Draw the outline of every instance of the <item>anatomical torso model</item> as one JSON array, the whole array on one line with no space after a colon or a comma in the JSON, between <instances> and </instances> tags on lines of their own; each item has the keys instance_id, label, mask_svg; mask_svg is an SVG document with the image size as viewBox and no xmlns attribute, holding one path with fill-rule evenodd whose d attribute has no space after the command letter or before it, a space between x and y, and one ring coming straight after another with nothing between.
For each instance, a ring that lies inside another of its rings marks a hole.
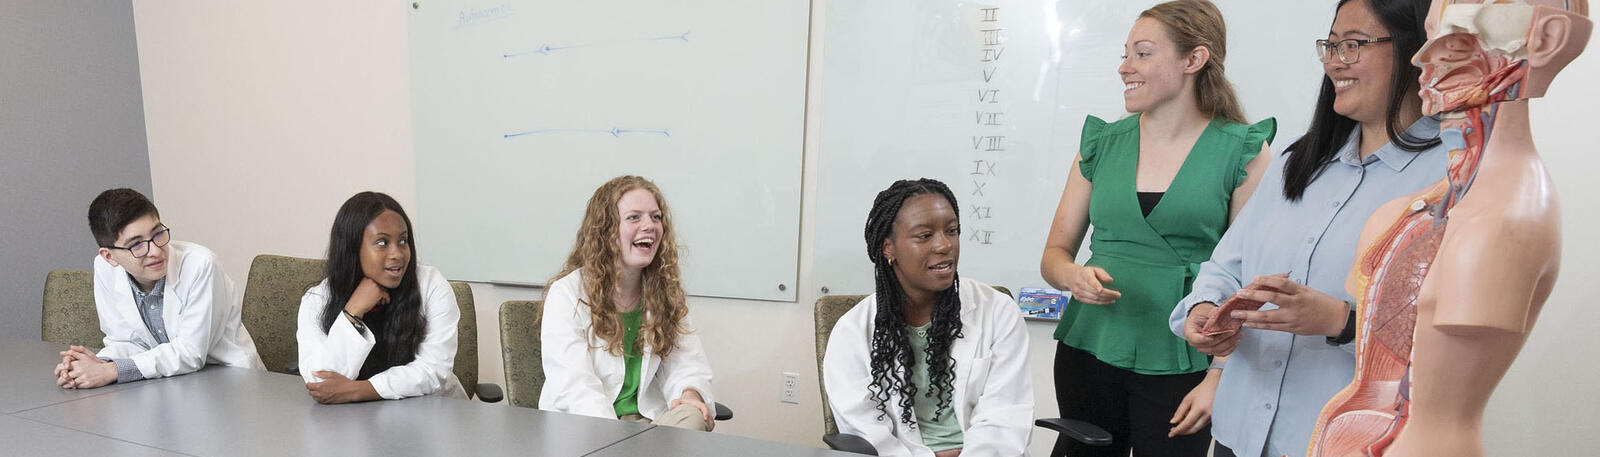
<instances>
[{"instance_id":1,"label":"anatomical torso model","mask_svg":"<svg viewBox=\"0 0 1600 457\"><path fill-rule=\"evenodd\" d=\"M1529 127L1527 99L1542 96L1555 74L1582 51L1591 29L1585 0L1475 1L1435 0L1428 22L1430 40L1412 61L1423 69L1421 79L1424 113L1442 115L1440 138L1450 151L1448 178L1419 192L1380 207L1367 222L1347 287L1358 300L1357 371L1353 382L1330 401L1323 411L1308 450L1309 456L1482 456L1481 421L1488 398L1519 352L1555 282L1560 254L1560 213L1554 186L1533 144Z\"/></svg>"}]
</instances>

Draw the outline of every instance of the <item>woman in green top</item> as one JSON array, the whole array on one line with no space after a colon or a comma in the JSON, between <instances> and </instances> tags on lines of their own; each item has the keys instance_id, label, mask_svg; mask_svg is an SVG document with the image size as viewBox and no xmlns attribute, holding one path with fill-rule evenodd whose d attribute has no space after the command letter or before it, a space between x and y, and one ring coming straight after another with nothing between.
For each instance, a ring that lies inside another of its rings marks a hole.
<instances>
[{"instance_id":1,"label":"woman in green top","mask_svg":"<svg viewBox=\"0 0 1600 457\"><path fill-rule=\"evenodd\" d=\"M688 317L685 291L682 287L672 219L660 190L650 181L633 175L614 178L597 189L590 199L574 245L561 271L546 289L540 326L543 369L546 377L539 399L539 409L710 431L714 425L711 369Z\"/></svg>"},{"instance_id":2,"label":"woman in green top","mask_svg":"<svg viewBox=\"0 0 1600 457\"><path fill-rule=\"evenodd\" d=\"M1069 455L1144 455L1205 456L1209 442L1209 412L1220 371L1207 369L1210 361L1166 329L1171 307L1186 294L1196 272L1253 190L1271 155L1261 153L1276 131L1273 119L1246 126L1237 99L1224 75L1225 27L1221 12L1207 1L1181 0L1160 4L1142 13L1129 34L1119 72L1125 85L1125 108L1134 115L1110 124L1090 115L1083 128L1080 151L1061 198L1041 262L1042 276L1054 287L1071 291L1072 297L1056 332L1055 384L1061 416L1090 422L1112 433L1114 444L1094 449L1061 439ZM1081 265L1074 262L1088 225L1094 226L1090 246L1093 256Z\"/></svg>"}]
</instances>

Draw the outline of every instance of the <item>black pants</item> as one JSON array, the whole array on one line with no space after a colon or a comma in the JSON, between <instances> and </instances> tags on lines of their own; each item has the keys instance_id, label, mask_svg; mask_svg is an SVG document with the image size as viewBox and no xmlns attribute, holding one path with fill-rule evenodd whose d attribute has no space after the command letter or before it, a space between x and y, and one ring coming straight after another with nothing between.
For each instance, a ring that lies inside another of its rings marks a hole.
<instances>
[{"instance_id":1,"label":"black pants","mask_svg":"<svg viewBox=\"0 0 1600 457\"><path fill-rule=\"evenodd\" d=\"M1215 443L1213 449L1212 457L1236 457L1236 454L1229 448L1225 446L1220 443Z\"/></svg>"},{"instance_id":2,"label":"black pants","mask_svg":"<svg viewBox=\"0 0 1600 457\"><path fill-rule=\"evenodd\" d=\"M1185 396L1204 379L1205 372L1177 375L1142 375L1104 363L1089 353L1058 342L1054 366L1054 380L1061 417L1090 422L1108 431L1113 437L1112 446L1092 447L1064 438L1058 439L1054 454L1075 457L1127 457L1131 449L1135 457L1163 456L1184 457L1205 457L1211 443L1210 424L1193 434L1167 438L1171 426L1169 422Z\"/></svg>"}]
</instances>

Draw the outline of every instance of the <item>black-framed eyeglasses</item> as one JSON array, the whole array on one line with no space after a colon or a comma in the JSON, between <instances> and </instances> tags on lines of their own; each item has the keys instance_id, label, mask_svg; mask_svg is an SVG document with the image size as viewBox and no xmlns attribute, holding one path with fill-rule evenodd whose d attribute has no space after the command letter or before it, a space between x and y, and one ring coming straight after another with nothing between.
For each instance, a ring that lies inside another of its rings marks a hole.
<instances>
[{"instance_id":1,"label":"black-framed eyeglasses","mask_svg":"<svg viewBox=\"0 0 1600 457\"><path fill-rule=\"evenodd\" d=\"M125 247L111 245L102 247L109 249L116 249L127 250L135 258L143 258L148 256L153 246L156 247L165 247L170 241L171 228L163 228L163 230L157 232L149 239L136 242L129 246Z\"/></svg>"},{"instance_id":2,"label":"black-framed eyeglasses","mask_svg":"<svg viewBox=\"0 0 1600 457\"><path fill-rule=\"evenodd\" d=\"M1381 37L1368 40L1354 39L1349 39L1334 41L1323 39L1316 40L1315 45L1318 58L1322 63L1329 63L1331 55L1336 55L1343 64L1353 64L1359 61L1362 47L1369 45L1391 41L1393 37Z\"/></svg>"}]
</instances>

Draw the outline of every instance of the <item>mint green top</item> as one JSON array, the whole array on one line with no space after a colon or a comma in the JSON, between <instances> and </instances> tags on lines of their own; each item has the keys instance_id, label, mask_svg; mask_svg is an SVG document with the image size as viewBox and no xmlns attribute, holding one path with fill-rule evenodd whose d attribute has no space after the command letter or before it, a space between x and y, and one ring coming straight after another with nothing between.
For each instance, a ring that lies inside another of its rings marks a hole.
<instances>
[{"instance_id":1,"label":"mint green top","mask_svg":"<svg viewBox=\"0 0 1600 457\"><path fill-rule=\"evenodd\" d=\"M920 327L907 327L909 345L914 361L910 371L910 382L916 387L918 392L914 401L914 409L923 444L936 452L963 447L963 435L956 417L953 405L947 406L939 415L938 404L940 399L926 395L930 390L930 386L926 350L928 346L928 331L931 326L931 322Z\"/></svg>"},{"instance_id":2,"label":"mint green top","mask_svg":"<svg viewBox=\"0 0 1600 457\"><path fill-rule=\"evenodd\" d=\"M1064 311L1054 337L1066 345L1092 353L1102 362L1140 374L1159 375L1191 373L1206 370L1210 360L1170 332L1167 322L1173 308L1189 292L1200 265L1210 258L1211 252L1229 224L1228 216L1233 192L1248 176L1245 167L1275 135L1276 122L1270 118L1249 126L1218 118L1212 120L1191 150L1163 197L1147 218L1143 214L1137 197L1136 176L1139 157L1139 115L1109 123L1089 115L1081 137L1079 170L1092 184L1088 219L1093 228L1089 248L1091 255L1085 265L1102 267L1114 280L1105 286L1121 292L1121 297L1111 305L1091 305L1072 300Z\"/></svg>"},{"instance_id":3,"label":"mint green top","mask_svg":"<svg viewBox=\"0 0 1600 457\"><path fill-rule=\"evenodd\" d=\"M643 312L641 308L630 312L619 313L625 332L623 340L625 367L625 376L623 385L619 394L613 405L618 417L626 415L639 413L637 399L641 374L641 368L642 354L635 345L642 324Z\"/></svg>"}]
</instances>

